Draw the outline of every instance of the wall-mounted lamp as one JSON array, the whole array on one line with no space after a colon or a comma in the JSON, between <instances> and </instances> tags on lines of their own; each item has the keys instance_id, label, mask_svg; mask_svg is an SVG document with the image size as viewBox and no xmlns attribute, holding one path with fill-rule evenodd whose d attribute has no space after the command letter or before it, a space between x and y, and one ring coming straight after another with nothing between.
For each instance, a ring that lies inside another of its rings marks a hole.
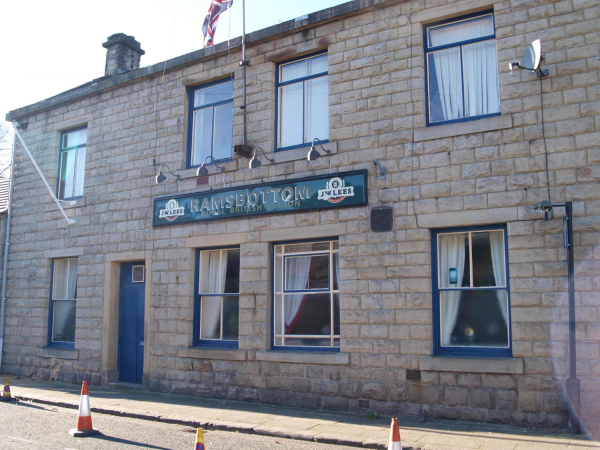
<instances>
[{"instance_id":1,"label":"wall-mounted lamp","mask_svg":"<svg viewBox=\"0 0 600 450\"><path fill-rule=\"evenodd\" d=\"M167 180L167 176L163 173L163 167L167 169L168 171L172 176L176 177L176 181L179 181L180 177L181 176L177 174L173 174L169 167L165 164L160 164L158 173L155 178L157 184L160 184Z\"/></svg>"},{"instance_id":2,"label":"wall-mounted lamp","mask_svg":"<svg viewBox=\"0 0 600 450\"><path fill-rule=\"evenodd\" d=\"M319 138L314 138L312 144L311 148L307 156L307 158L309 162L314 161L318 159L322 156L320 152L315 148L315 141L319 141L318 142L321 148L327 155L331 155L331 150L328 150L323 147L321 142Z\"/></svg>"},{"instance_id":3,"label":"wall-mounted lamp","mask_svg":"<svg viewBox=\"0 0 600 450\"><path fill-rule=\"evenodd\" d=\"M209 155L204 160L201 166L198 168L197 173L197 177L203 177L208 175L209 174L208 170L205 165L207 160L210 159L215 163L215 167L219 169L223 172L225 171L225 168L216 164L217 161L215 160L213 156Z\"/></svg>"},{"instance_id":4,"label":"wall-mounted lamp","mask_svg":"<svg viewBox=\"0 0 600 450\"><path fill-rule=\"evenodd\" d=\"M381 163L380 159L376 159L374 162L374 163L377 167L379 172L379 176L381 180L385 180L386 178L386 169Z\"/></svg>"},{"instance_id":5,"label":"wall-mounted lamp","mask_svg":"<svg viewBox=\"0 0 600 450\"><path fill-rule=\"evenodd\" d=\"M274 163L274 159L268 158L262 148L256 148L253 153L253 155L249 163L249 168L251 169L255 169L261 166L262 162L257 158L257 152L260 150L263 154L264 158L273 164Z\"/></svg>"}]
</instances>

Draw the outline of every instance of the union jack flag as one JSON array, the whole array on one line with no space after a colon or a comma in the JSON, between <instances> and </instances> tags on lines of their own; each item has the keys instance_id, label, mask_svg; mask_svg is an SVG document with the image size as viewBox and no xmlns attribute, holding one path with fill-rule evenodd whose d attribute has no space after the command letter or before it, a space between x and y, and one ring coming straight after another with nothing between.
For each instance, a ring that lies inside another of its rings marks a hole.
<instances>
[{"instance_id":1,"label":"union jack flag","mask_svg":"<svg viewBox=\"0 0 600 450\"><path fill-rule=\"evenodd\" d=\"M211 0L210 6L202 27L204 38L204 47L212 46L215 32L216 32L216 28L220 14L224 12L232 6L234 0Z\"/></svg>"}]
</instances>

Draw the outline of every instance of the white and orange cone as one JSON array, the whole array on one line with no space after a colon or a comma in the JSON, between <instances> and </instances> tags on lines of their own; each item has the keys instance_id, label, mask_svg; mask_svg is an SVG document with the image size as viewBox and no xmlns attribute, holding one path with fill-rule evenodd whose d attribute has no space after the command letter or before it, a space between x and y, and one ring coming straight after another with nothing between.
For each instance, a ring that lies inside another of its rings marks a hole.
<instances>
[{"instance_id":1,"label":"white and orange cone","mask_svg":"<svg viewBox=\"0 0 600 450\"><path fill-rule=\"evenodd\" d=\"M397 418L392 418L389 442L388 446L388 450L402 450L401 440L399 426Z\"/></svg>"},{"instance_id":2,"label":"white and orange cone","mask_svg":"<svg viewBox=\"0 0 600 450\"><path fill-rule=\"evenodd\" d=\"M13 396L12 398L8 377L5 377L4 386L2 393L2 396L0 396L0 401L1 401L5 402L14 400Z\"/></svg>"},{"instance_id":3,"label":"white and orange cone","mask_svg":"<svg viewBox=\"0 0 600 450\"><path fill-rule=\"evenodd\" d=\"M205 450L205 446L203 433L203 429L201 428L197 428L196 440L196 444L195 445L194 450Z\"/></svg>"},{"instance_id":4,"label":"white and orange cone","mask_svg":"<svg viewBox=\"0 0 600 450\"><path fill-rule=\"evenodd\" d=\"M91 412L89 400L88 386L86 381L83 381L79 409L78 418L76 428L69 430L69 434L75 437L85 437L100 434L99 430L95 429L92 425Z\"/></svg>"}]
</instances>

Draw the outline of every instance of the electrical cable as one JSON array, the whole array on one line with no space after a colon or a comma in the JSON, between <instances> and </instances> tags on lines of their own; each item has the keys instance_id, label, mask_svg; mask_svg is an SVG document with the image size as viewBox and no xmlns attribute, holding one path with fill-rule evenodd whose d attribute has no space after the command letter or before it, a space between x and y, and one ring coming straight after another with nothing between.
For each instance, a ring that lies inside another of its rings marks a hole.
<instances>
[{"instance_id":1,"label":"electrical cable","mask_svg":"<svg viewBox=\"0 0 600 450\"><path fill-rule=\"evenodd\" d=\"M545 154L545 162L546 178L547 186L548 200L551 204L551 199L549 179L549 172L548 153L546 143L545 131L544 114L543 91L543 78L544 77L540 76L540 90L541 112L541 119L542 135Z\"/></svg>"}]
</instances>

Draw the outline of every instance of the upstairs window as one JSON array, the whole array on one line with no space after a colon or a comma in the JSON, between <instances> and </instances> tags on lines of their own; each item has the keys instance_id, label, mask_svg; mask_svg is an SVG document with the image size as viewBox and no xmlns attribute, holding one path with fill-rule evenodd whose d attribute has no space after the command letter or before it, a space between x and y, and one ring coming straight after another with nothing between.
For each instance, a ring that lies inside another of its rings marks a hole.
<instances>
[{"instance_id":1,"label":"upstairs window","mask_svg":"<svg viewBox=\"0 0 600 450\"><path fill-rule=\"evenodd\" d=\"M328 241L283 244L274 246L275 259L274 270L274 312L273 317L274 325L273 348L292 348L305 349L311 347L321 349L340 349L340 300L339 277L339 248L338 241Z\"/></svg>"},{"instance_id":2,"label":"upstairs window","mask_svg":"<svg viewBox=\"0 0 600 450\"><path fill-rule=\"evenodd\" d=\"M66 259L57 259L53 261L53 270L52 285L50 303L49 326L49 345L53 346L74 347L75 336L76 302L77 294L78 258L68 258Z\"/></svg>"},{"instance_id":3,"label":"upstairs window","mask_svg":"<svg viewBox=\"0 0 600 450\"><path fill-rule=\"evenodd\" d=\"M69 199L81 197L83 194L85 171L86 147L87 139L87 128L81 128L73 130L66 131L61 134L59 157L58 199Z\"/></svg>"},{"instance_id":4,"label":"upstairs window","mask_svg":"<svg viewBox=\"0 0 600 450\"><path fill-rule=\"evenodd\" d=\"M491 12L427 27L425 32L428 91L428 114L427 121L429 125L452 122L500 114L500 100L496 43L495 38L494 17Z\"/></svg>"},{"instance_id":5,"label":"upstairs window","mask_svg":"<svg viewBox=\"0 0 600 450\"><path fill-rule=\"evenodd\" d=\"M507 271L506 234L505 227L491 226L462 229L434 231L432 237L434 268L433 287L434 297L434 348L436 354L449 355L496 356L511 356L509 289Z\"/></svg>"},{"instance_id":6,"label":"upstairs window","mask_svg":"<svg viewBox=\"0 0 600 450\"><path fill-rule=\"evenodd\" d=\"M278 100L277 149L287 149L303 146L312 142L316 137L323 141L327 141L329 136L329 103L328 80L328 57L326 53L285 63L278 66L278 89L277 93Z\"/></svg>"},{"instance_id":7,"label":"upstairs window","mask_svg":"<svg viewBox=\"0 0 600 450\"><path fill-rule=\"evenodd\" d=\"M208 156L212 156L215 160L224 160L232 158L233 96L233 80L229 80L195 88L190 91L190 121L188 141L188 159L190 167L200 166Z\"/></svg>"}]
</instances>

